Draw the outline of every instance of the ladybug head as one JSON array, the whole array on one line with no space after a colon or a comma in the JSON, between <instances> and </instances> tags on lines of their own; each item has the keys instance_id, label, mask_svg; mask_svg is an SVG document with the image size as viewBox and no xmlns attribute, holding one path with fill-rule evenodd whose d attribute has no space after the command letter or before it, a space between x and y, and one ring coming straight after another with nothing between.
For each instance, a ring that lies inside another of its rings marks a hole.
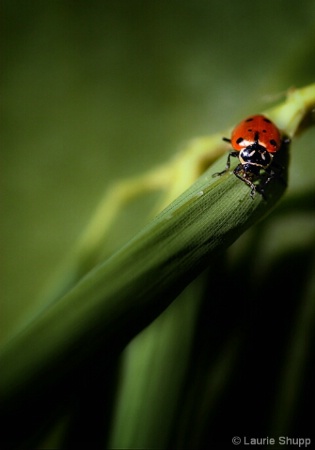
<instances>
[{"instance_id":1,"label":"ladybug head","mask_svg":"<svg viewBox=\"0 0 315 450\"><path fill-rule=\"evenodd\" d=\"M256 172L257 170L264 169L268 168L272 161L273 157L266 149L266 148L258 143L258 137L253 144L241 150L239 154L239 159L242 165L247 167L248 169Z\"/></svg>"}]
</instances>

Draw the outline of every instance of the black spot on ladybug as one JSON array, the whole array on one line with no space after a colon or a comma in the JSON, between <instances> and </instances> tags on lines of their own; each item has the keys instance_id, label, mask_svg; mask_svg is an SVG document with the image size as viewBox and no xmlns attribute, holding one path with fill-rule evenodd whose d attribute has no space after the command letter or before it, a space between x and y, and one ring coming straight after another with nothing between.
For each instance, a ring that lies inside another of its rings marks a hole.
<instances>
[{"instance_id":1,"label":"black spot on ladybug","mask_svg":"<svg viewBox=\"0 0 315 450\"><path fill-rule=\"evenodd\" d=\"M269 119L265 118L263 120L268 123L272 123L271 122Z\"/></svg>"},{"instance_id":2,"label":"black spot on ladybug","mask_svg":"<svg viewBox=\"0 0 315 450\"><path fill-rule=\"evenodd\" d=\"M246 131L252 132L252 129L251 128Z\"/></svg>"},{"instance_id":3,"label":"black spot on ladybug","mask_svg":"<svg viewBox=\"0 0 315 450\"><path fill-rule=\"evenodd\" d=\"M264 130L261 131L264 133L268 132L264 129Z\"/></svg>"},{"instance_id":4,"label":"black spot on ladybug","mask_svg":"<svg viewBox=\"0 0 315 450\"><path fill-rule=\"evenodd\" d=\"M245 120L245 122L249 122L253 120L253 118L249 118Z\"/></svg>"},{"instance_id":5,"label":"black spot on ladybug","mask_svg":"<svg viewBox=\"0 0 315 450\"><path fill-rule=\"evenodd\" d=\"M245 139L242 137L241 137L237 139L236 143L239 144Z\"/></svg>"},{"instance_id":6,"label":"black spot on ladybug","mask_svg":"<svg viewBox=\"0 0 315 450\"><path fill-rule=\"evenodd\" d=\"M272 146L276 147L277 145L276 141L273 139L272 139L269 141Z\"/></svg>"}]
</instances>

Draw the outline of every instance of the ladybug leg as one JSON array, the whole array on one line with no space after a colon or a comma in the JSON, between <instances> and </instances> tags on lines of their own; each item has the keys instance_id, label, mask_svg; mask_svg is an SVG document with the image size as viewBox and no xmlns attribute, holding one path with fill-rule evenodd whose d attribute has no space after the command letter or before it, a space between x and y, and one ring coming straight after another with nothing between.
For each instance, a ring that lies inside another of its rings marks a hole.
<instances>
[{"instance_id":1,"label":"ladybug leg","mask_svg":"<svg viewBox=\"0 0 315 450\"><path fill-rule=\"evenodd\" d=\"M229 171L231 163L230 160L231 156L234 157L238 157L239 152L233 151L229 153L228 156L225 169L223 171L214 173L211 177L220 176L222 175L228 171Z\"/></svg>"},{"instance_id":2,"label":"ladybug leg","mask_svg":"<svg viewBox=\"0 0 315 450\"><path fill-rule=\"evenodd\" d=\"M271 170L265 170L268 175L256 188L256 189L263 197L266 201L265 188L269 183L272 179L276 178L280 178L277 173Z\"/></svg>"},{"instance_id":3,"label":"ladybug leg","mask_svg":"<svg viewBox=\"0 0 315 450\"><path fill-rule=\"evenodd\" d=\"M287 146L291 143L291 139L288 137L287 137L283 139L282 143L286 146Z\"/></svg>"},{"instance_id":4,"label":"ladybug leg","mask_svg":"<svg viewBox=\"0 0 315 450\"><path fill-rule=\"evenodd\" d=\"M254 183L253 184L250 178L246 176L246 172L244 172L244 170L241 164L239 164L234 170L233 172L235 176L241 180L250 187L250 196L252 199L253 200L256 193L257 188ZM259 191L259 192L264 198L264 194L263 193ZM242 172L243 172L243 174L239 173ZM250 172L249 175L251 175Z\"/></svg>"},{"instance_id":5,"label":"ladybug leg","mask_svg":"<svg viewBox=\"0 0 315 450\"><path fill-rule=\"evenodd\" d=\"M273 179L278 179L284 186L288 186L285 180L282 175L284 169L280 164L274 163L273 162L272 167L265 168L265 174L261 179L261 181L257 187L256 185L256 189L263 197L266 201L265 188ZM275 168L279 170L274 170Z\"/></svg>"},{"instance_id":6,"label":"ladybug leg","mask_svg":"<svg viewBox=\"0 0 315 450\"><path fill-rule=\"evenodd\" d=\"M266 186L272 179L276 178L280 178L279 173L275 172L273 169L267 168L265 171L267 174L268 175L266 179L263 184L263 186Z\"/></svg>"},{"instance_id":7,"label":"ladybug leg","mask_svg":"<svg viewBox=\"0 0 315 450\"><path fill-rule=\"evenodd\" d=\"M265 169L267 176L263 181L257 188L258 192L265 197L264 194L264 188L269 184L271 180L276 179L277 179L281 182L286 186L287 184L286 182L282 176L283 168L281 165L273 163L272 167L269 167ZM277 168L279 170L275 170L272 168Z\"/></svg>"}]
</instances>

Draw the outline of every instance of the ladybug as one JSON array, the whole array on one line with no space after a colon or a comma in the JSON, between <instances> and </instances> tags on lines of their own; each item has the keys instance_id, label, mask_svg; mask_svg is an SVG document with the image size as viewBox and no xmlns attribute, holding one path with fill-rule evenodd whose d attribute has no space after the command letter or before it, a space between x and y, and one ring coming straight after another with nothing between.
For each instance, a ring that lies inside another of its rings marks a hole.
<instances>
[{"instance_id":1,"label":"ladybug","mask_svg":"<svg viewBox=\"0 0 315 450\"><path fill-rule=\"evenodd\" d=\"M231 139L223 138L223 140L230 143L233 149L228 156L225 170L212 175L215 176L220 176L227 172L230 168L230 157L238 157L240 162L233 171L235 175L249 186L251 190L250 195L253 200L256 191L264 196L262 187L254 184L254 180L261 179L260 171L264 170L267 176L265 180L264 185L268 183L273 178L278 175L271 166L273 161L274 154L281 148L282 142L281 134L276 125L263 115L254 115L247 118L237 125L232 132Z\"/></svg>"}]
</instances>

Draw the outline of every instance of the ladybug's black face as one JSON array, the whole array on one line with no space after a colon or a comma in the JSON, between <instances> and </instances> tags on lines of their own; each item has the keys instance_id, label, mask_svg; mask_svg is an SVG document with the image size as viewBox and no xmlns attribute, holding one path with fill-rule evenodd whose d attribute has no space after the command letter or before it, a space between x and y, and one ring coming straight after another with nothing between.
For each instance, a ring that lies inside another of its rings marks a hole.
<instances>
[{"instance_id":1,"label":"ladybug's black face","mask_svg":"<svg viewBox=\"0 0 315 450\"><path fill-rule=\"evenodd\" d=\"M256 143L252 145L245 148L240 151L239 155L239 159L242 165L250 168L250 166L255 166L258 168L265 169L269 167L272 161L273 157L266 149L265 147Z\"/></svg>"}]
</instances>

